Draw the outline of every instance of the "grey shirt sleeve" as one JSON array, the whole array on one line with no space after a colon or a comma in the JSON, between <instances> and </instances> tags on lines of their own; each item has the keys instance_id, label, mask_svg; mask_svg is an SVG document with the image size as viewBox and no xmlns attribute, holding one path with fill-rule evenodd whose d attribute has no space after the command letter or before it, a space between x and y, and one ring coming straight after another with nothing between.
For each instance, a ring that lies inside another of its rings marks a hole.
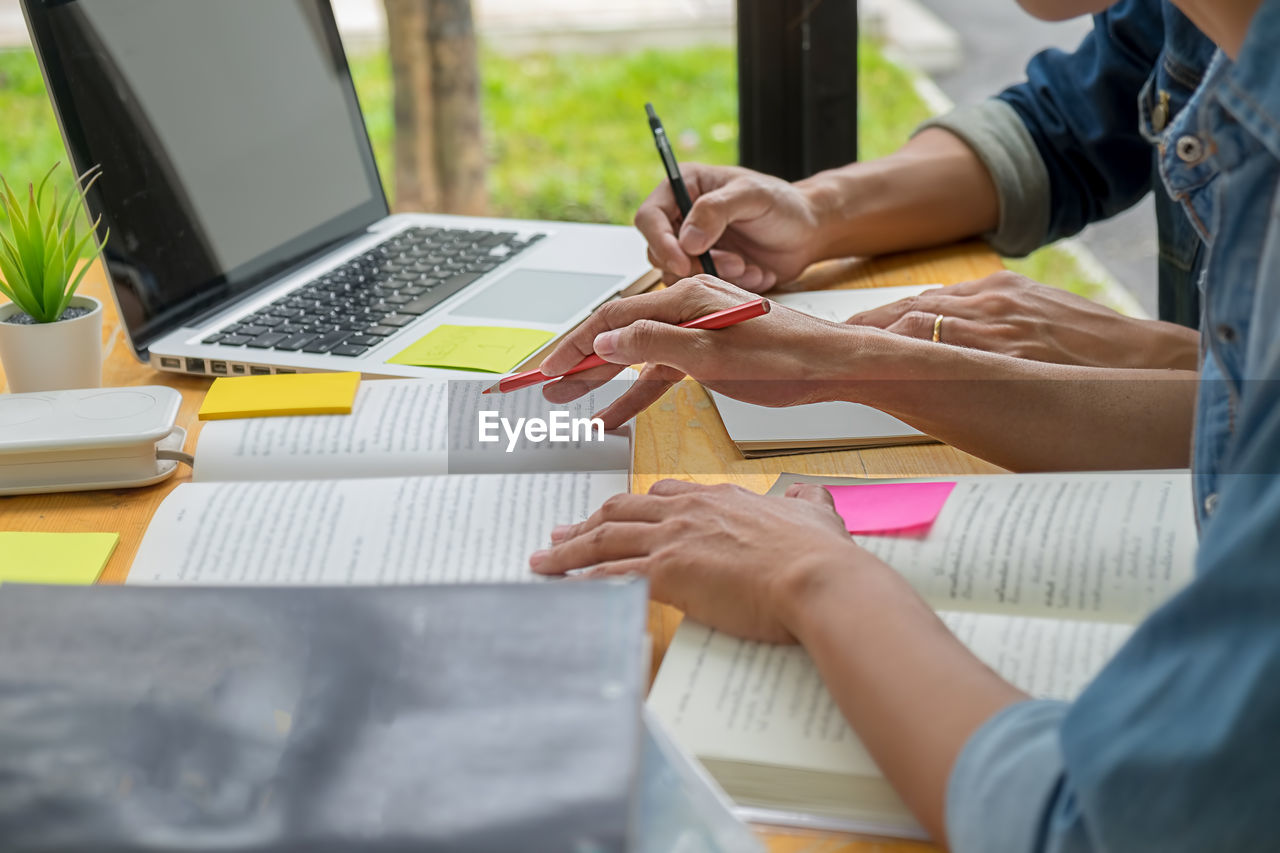
<instances>
[{"instance_id":1,"label":"grey shirt sleeve","mask_svg":"<svg viewBox=\"0 0 1280 853\"><path fill-rule=\"evenodd\" d=\"M923 123L915 133L934 127L944 129L961 139L972 149L991 174L997 190L999 205L998 229L983 236L996 252L1009 256L1023 256L1043 245L1047 238L1050 220L1050 184L1047 168L1030 134L1016 111L1004 101L992 99L976 105L962 107Z\"/></svg>"}]
</instances>

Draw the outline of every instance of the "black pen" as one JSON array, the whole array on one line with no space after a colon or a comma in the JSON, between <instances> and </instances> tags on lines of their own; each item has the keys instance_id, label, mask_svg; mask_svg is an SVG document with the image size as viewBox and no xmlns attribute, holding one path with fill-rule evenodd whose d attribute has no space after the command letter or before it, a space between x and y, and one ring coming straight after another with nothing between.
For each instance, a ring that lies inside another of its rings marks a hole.
<instances>
[{"instance_id":1,"label":"black pen","mask_svg":"<svg viewBox=\"0 0 1280 853\"><path fill-rule=\"evenodd\" d=\"M645 107L657 149L660 155L682 217L687 218L691 208L692 203L673 152L662 124L656 114L651 103L646 103ZM708 274L718 276L709 251L699 257L703 271Z\"/></svg>"}]
</instances>

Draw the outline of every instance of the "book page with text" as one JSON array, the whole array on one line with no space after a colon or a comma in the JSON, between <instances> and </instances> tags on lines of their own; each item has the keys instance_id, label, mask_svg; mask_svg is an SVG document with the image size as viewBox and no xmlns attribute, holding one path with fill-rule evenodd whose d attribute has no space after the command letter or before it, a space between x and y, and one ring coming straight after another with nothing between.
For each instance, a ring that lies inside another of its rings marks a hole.
<instances>
[{"instance_id":1,"label":"book page with text","mask_svg":"<svg viewBox=\"0 0 1280 853\"><path fill-rule=\"evenodd\" d=\"M685 619L671 643L649 696L649 706L667 724L678 742L701 758L748 762L862 776L879 776L879 769L847 723L804 648L742 641ZM1016 686L1039 698L1073 699L1101 669L1133 630L1127 625L1014 616L953 612L939 614L948 627L976 656Z\"/></svg>"},{"instance_id":2,"label":"book page with text","mask_svg":"<svg viewBox=\"0 0 1280 853\"><path fill-rule=\"evenodd\" d=\"M449 469L451 473L497 473L523 471L628 470L632 468L632 424L627 424L617 430L605 433L589 428L585 421L620 397L638 374L629 368L613 380L577 399L564 404L550 404L543 396L542 386L533 386L503 395L481 393L491 383L455 382L450 389L450 440ZM521 419L539 419L549 422L556 412L562 413L562 429L569 441L532 441L524 434L513 437L509 430L518 430ZM480 412L491 411L489 436L497 436L497 441L481 443L479 434Z\"/></svg>"},{"instance_id":3,"label":"book page with text","mask_svg":"<svg viewBox=\"0 0 1280 853\"><path fill-rule=\"evenodd\" d=\"M601 435L577 430L578 439L566 442L532 442L523 437L513 442L501 426L495 430L498 441L481 444L478 433L479 411L492 410L515 429L520 418L549 418L557 409L572 419L588 418L622 393L634 372L629 370L622 377L566 405L553 405L543 398L540 386L505 395L482 395L492 381L365 380L361 383L351 414L234 419L207 422L200 433L193 477L195 482L423 476L450 473L508 473L522 471L618 470L631 468L631 427Z\"/></svg>"},{"instance_id":4,"label":"book page with text","mask_svg":"<svg viewBox=\"0 0 1280 853\"><path fill-rule=\"evenodd\" d=\"M1192 578L1198 538L1193 516L1190 475L1185 471L1154 471L933 477L929 481L953 481L957 484L931 527L922 535L854 536L856 541L903 574L935 608L1135 622L1187 583ZM852 478L783 475L769 493L780 493L792 481L837 485L891 482Z\"/></svg>"},{"instance_id":5,"label":"book page with text","mask_svg":"<svg viewBox=\"0 0 1280 853\"><path fill-rule=\"evenodd\" d=\"M362 380L351 414L232 419L206 422L199 435L193 481L329 479L414 476L446 473L448 469L446 420L448 400L448 383L414 380Z\"/></svg>"},{"instance_id":6,"label":"book page with text","mask_svg":"<svg viewBox=\"0 0 1280 853\"><path fill-rule=\"evenodd\" d=\"M129 583L182 584L374 584L535 580L527 564L531 552L546 547L553 526L584 520L611 495L628 490L626 471L511 475L440 476L398 479L207 483L179 485L161 504L151 522L129 574Z\"/></svg>"}]
</instances>

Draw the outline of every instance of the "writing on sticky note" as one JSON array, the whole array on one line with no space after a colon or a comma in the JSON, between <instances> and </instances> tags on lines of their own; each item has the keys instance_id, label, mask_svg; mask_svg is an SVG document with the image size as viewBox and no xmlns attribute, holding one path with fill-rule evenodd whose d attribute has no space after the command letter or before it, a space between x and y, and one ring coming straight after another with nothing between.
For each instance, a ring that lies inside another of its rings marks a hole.
<instances>
[{"instance_id":1,"label":"writing on sticky note","mask_svg":"<svg viewBox=\"0 0 1280 853\"><path fill-rule=\"evenodd\" d=\"M441 325L389 360L392 364L502 373L509 372L555 336L550 332L533 329L475 326Z\"/></svg>"},{"instance_id":2,"label":"writing on sticky note","mask_svg":"<svg viewBox=\"0 0 1280 853\"><path fill-rule=\"evenodd\" d=\"M0 532L0 582L72 585L88 585L96 582L119 541L119 534L113 533Z\"/></svg>"},{"instance_id":3,"label":"writing on sticky note","mask_svg":"<svg viewBox=\"0 0 1280 853\"><path fill-rule=\"evenodd\" d=\"M859 485L826 486L832 496L838 513L843 518L850 533L859 534L898 533L923 533L936 519L955 486L955 482L913 482L909 483L871 483Z\"/></svg>"},{"instance_id":4,"label":"writing on sticky note","mask_svg":"<svg viewBox=\"0 0 1280 853\"><path fill-rule=\"evenodd\" d=\"M198 414L199 419L204 420L322 414L351 414L361 377L358 372L337 373L285 374L225 378L216 379L207 393Z\"/></svg>"}]
</instances>

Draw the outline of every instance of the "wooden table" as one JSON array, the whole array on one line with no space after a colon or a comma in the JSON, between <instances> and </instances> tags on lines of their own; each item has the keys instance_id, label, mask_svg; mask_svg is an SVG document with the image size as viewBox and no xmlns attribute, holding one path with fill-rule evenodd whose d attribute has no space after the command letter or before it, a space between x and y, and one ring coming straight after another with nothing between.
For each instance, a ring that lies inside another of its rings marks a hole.
<instances>
[{"instance_id":1,"label":"wooden table","mask_svg":"<svg viewBox=\"0 0 1280 853\"><path fill-rule=\"evenodd\" d=\"M684 382L638 419L634 491L644 492L661 477L676 477L704 483L732 482L755 491L765 492L780 472L829 475L914 476L989 473L1000 469L942 444L814 454L745 461L729 439L706 393L694 383ZM123 583L154 509L175 486L190 479L184 467L181 473L158 485L141 489L0 498L0 530L119 531L121 540L102 576L103 583ZM834 262L809 271L802 284L807 290L823 287L869 287L937 283L949 284L985 276L1002 268L998 258L982 244L974 243L875 259ZM188 430L187 451L195 448L201 423L194 416L211 378L157 372L135 360L120 328L100 266L87 275L81 291L104 301L107 313L104 324L104 387L162 384L177 388L184 397L178 422ZM762 831L772 853L899 853L936 849L931 846L906 842L877 842L843 835ZM649 623L655 646L655 670L679 622L679 611L653 604ZM0 371L0 391L6 386Z\"/></svg>"}]
</instances>

